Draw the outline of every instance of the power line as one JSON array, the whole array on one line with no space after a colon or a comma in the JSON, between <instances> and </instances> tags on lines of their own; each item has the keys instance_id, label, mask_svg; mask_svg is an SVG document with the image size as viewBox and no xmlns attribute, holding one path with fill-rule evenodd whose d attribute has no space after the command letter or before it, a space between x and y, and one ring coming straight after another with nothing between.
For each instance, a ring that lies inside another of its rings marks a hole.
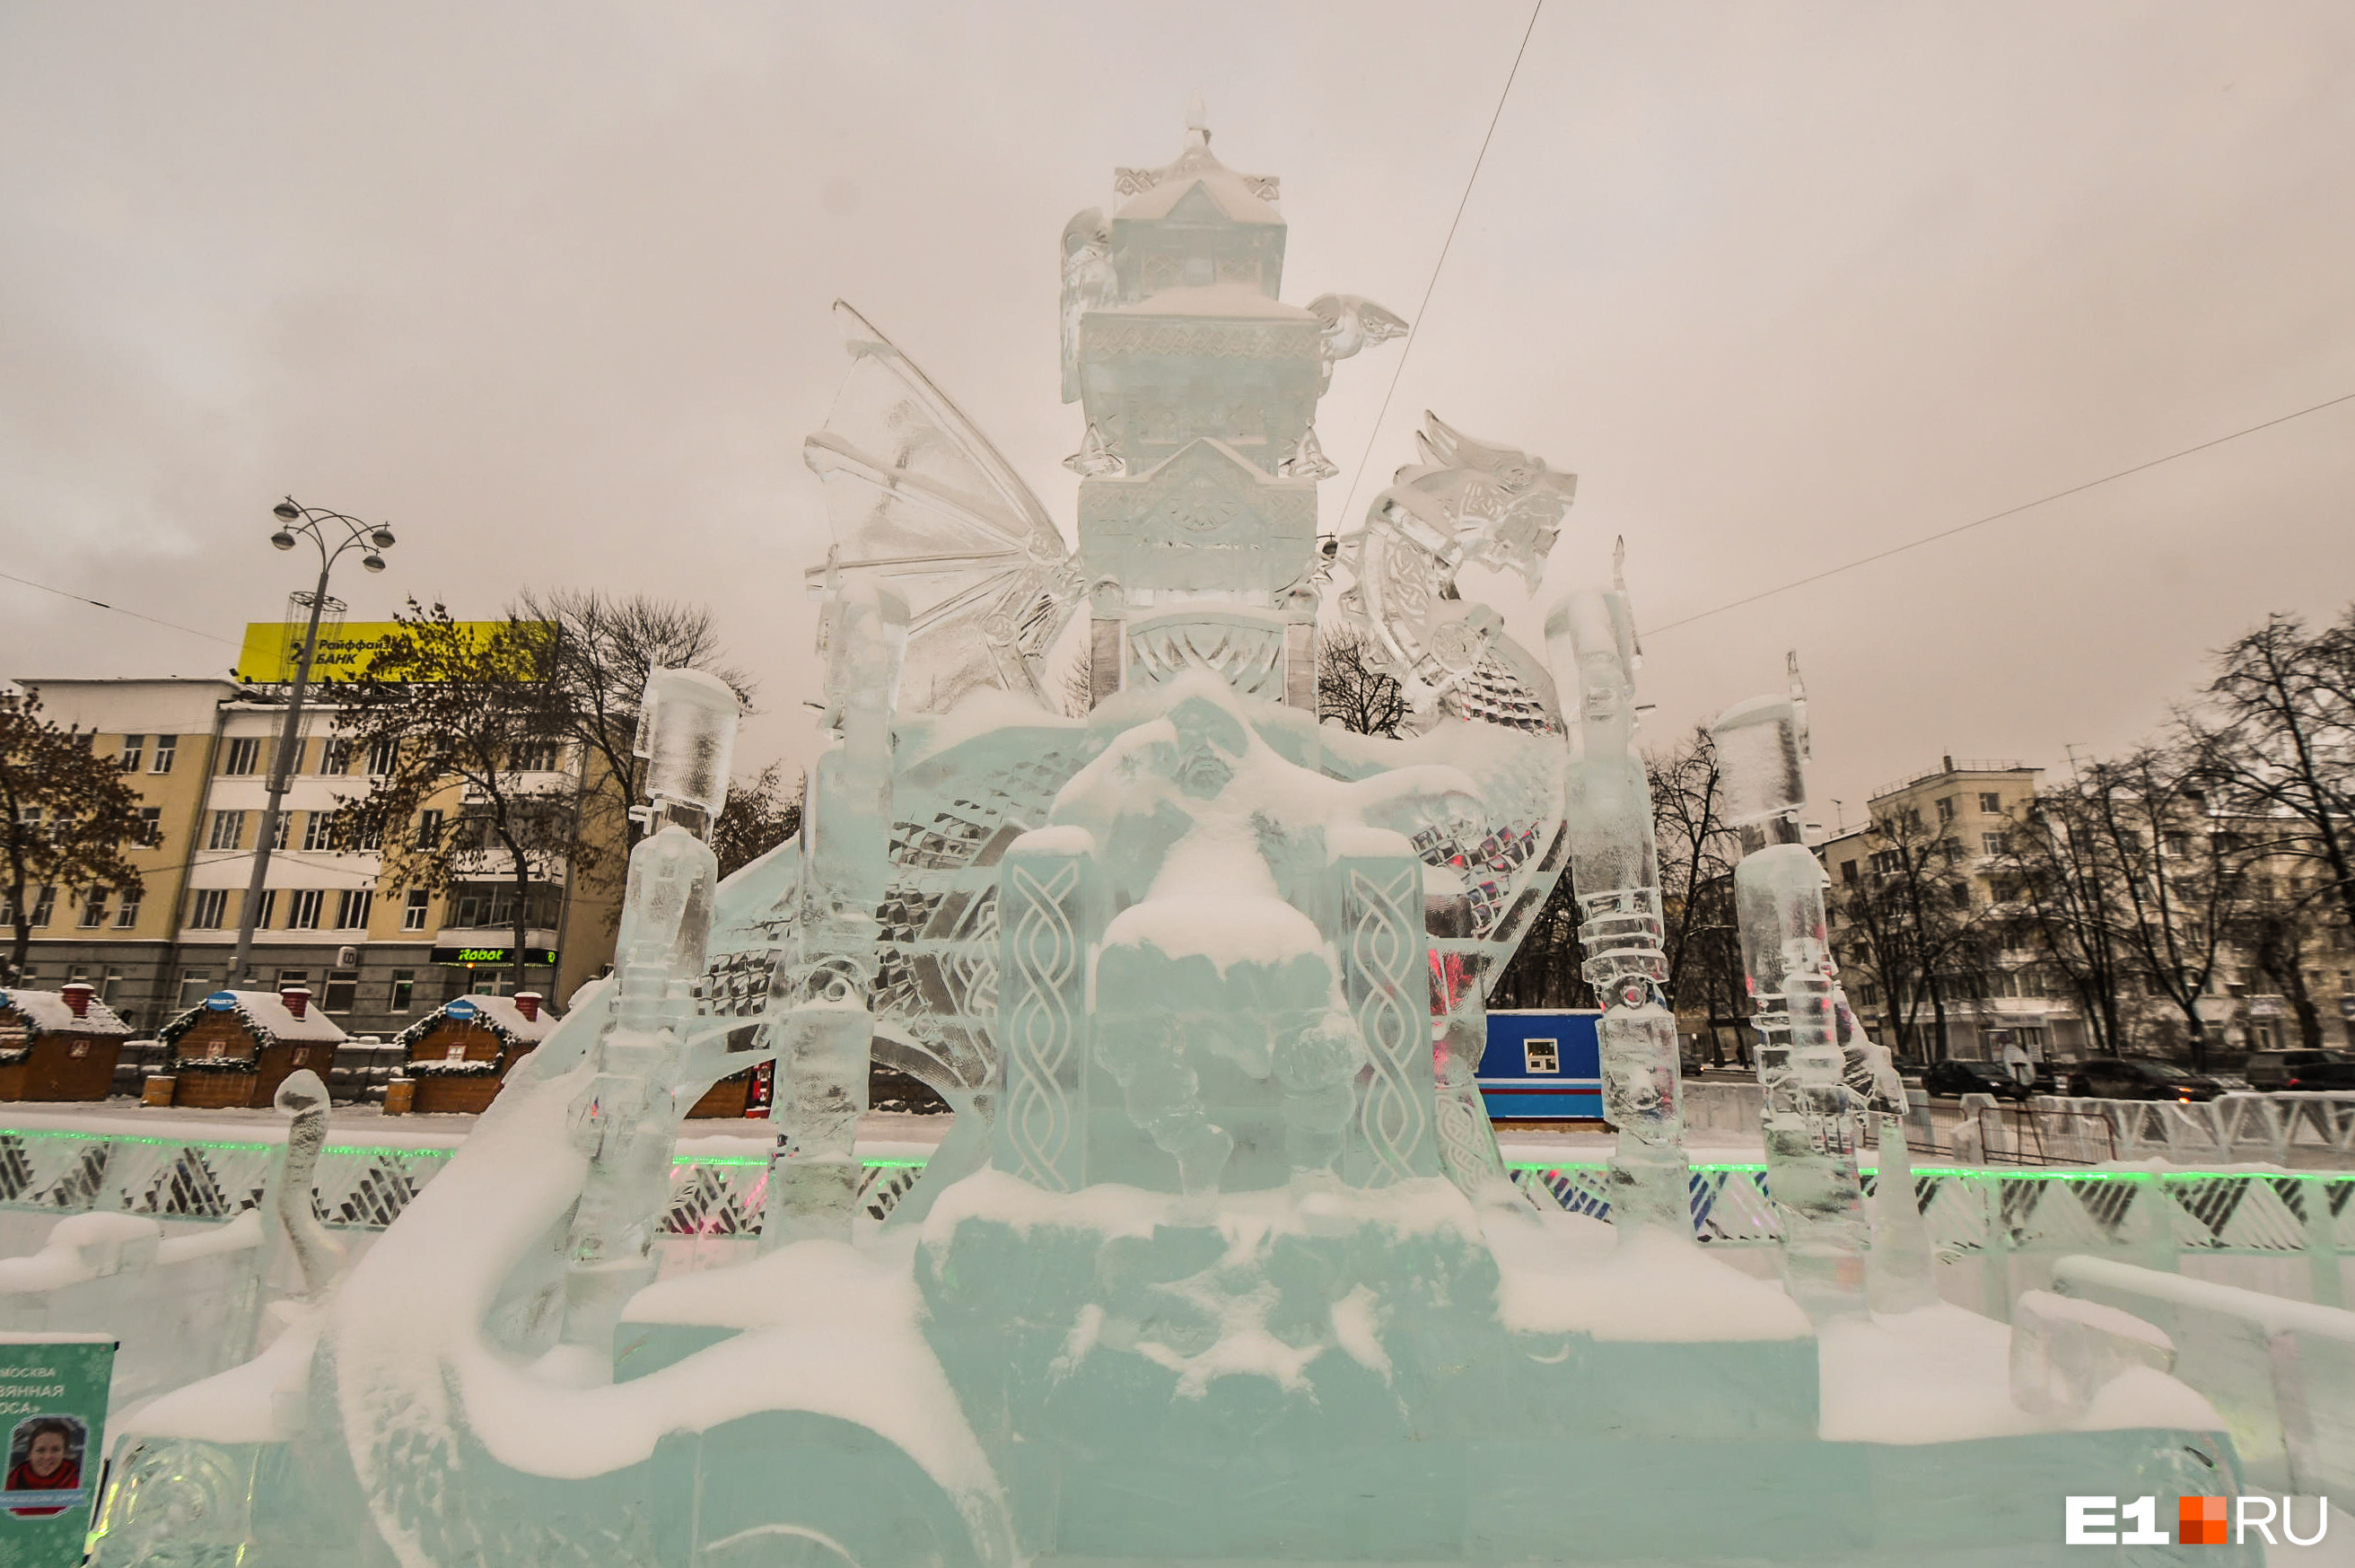
<instances>
[{"instance_id":1,"label":"power line","mask_svg":"<svg viewBox=\"0 0 2355 1568\"><path fill-rule=\"evenodd\" d=\"M1359 462L1342 509L1342 527L1348 524L1354 500L1412 348L1418 339L1427 310L1517 73L1525 55L1544 0L1535 0L1527 27L1489 122L1423 295L1418 306Z\"/></svg>"},{"instance_id":2,"label":"power line","mask_svg":"<svg viewBox=\"0 0 2355 1568\"><path fill-rule=\"evenodd\" d=\"M0 571L0 578L75 601L79 603L230 645L239 645L230 639L101 602Z\"/></svg>"},{"instance_id":3,"label":"power line","mask_svg":"<svg viewBox=\"0 0 2355 1568\"><path fill-rule=\"evenodd\" d=\"M2355 400L2354 391L2261 422L2070 487L1903 543L1646 631L1646 635L1655 635L1802 587L2026 511L2345 402Z\"/></svg>"}]
</instances>

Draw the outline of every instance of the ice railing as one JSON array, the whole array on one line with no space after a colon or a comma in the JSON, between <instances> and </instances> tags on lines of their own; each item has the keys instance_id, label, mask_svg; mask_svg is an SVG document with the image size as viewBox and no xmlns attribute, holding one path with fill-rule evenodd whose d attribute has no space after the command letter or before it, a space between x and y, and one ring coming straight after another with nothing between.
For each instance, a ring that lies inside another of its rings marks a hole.
<instances>
[{"instance_id":1,"label":"ice railing","mask_svg":"<svg viewBox=\"0 0 2355 1568\"><path fill-rule=\"evenodd\" d=\"M2355 1251L2355 1172L2038 1170L1929 1167L1915 1171L1916 1198L1936 1246L1953 1254L2129 1249L2148 1259L2187 1253L2337 1255ZM276 1143L0 1128L0 1209L59 1215L96 1211L221 1221L259 1202ZM328 1144L315 1170L314 1210L327 1227L380 1231L446 1164L453 1149ZM759 1233L767 1162L761 1157L694 1154L674 1159L666 1230L672 1235L714 1239ZM1695 1235L1712 1245L1767 1245L1780 1241L1762 1163L1696 1163L1689 1185ZM1611 1220L1605 1168L1601 1162L1508 1160L1514 1181L1532 1195L1572 1212ZM921 1158L866 1160L859 1206L869 1219L883 1220L922 1173Z\"/></svg>"}]
</instances>

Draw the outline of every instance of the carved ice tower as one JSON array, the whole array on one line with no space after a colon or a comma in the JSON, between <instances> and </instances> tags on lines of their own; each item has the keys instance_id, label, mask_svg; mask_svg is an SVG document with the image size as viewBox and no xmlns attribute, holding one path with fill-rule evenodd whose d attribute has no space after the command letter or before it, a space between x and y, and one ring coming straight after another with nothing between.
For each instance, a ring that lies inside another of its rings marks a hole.
<instances>
[{"instance_id":1,"label":"carved ice tower","mask_svg":"<svg viewBox=\"0 0 2355 1568\"><path fill-rule=\"evenodd\" d=\"M1213 155L1198 113L1182 155L1165 168L1116 170L1115 190L1128 198L1108 221L1094 208L1074 218L1064 237L1064 392L1085 407L1085 441L1068 464L1082 475L1078 537L1092 612L1088 662L1091 701L1197 667L1216 671L1239 691L1314 710L1317 480L1334 473L1314 437L1314 415L1333 360L1402 330L1402 323L1372 306L1379 325L1361 325L1345 296L1327 295L1306 309L1278 301L1285 240L1274 177L1231 172Z\"/></svg>"}]
</instances>

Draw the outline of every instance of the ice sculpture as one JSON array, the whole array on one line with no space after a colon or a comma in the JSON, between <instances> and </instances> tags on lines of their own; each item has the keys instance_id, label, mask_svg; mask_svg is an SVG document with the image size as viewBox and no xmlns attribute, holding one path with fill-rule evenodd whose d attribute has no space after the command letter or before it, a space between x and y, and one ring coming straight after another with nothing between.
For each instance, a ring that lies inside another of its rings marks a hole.
<instances>
[{"instance_id":1,"label":"ice sculpture","mask_svg":"<svg viewBox=\"0 0 2355 1568\"><path fill-rule=\"evenodd\" d=\"M1657 859L1646 773L1632 744L1636 722L1635 674L1639 658L1631 610L1614 564L1614 584L1572 593L1552 611L1545 626L1549 648L1576 701L1569 721L1572 749L1567 792L1571 870L1583 920L1579 933L1588 956L1582 971L1605 1007L1597 1027L1604 1114L1620 1131L1610 1178L1616 1220L1624 1226L1656 1227L1679 1237L1690 1237L1689 1176L1682 1147L1677 1025L1661 989L1667 975Z\"/></svg>"},{"instance_id":2,"label":"ice sculpture","mask_svg":"<svg viewBox=\"0 0 2355 1568\"><path fill-rule=\"evenodd\" d=\"M1354 295L1278 300L1285 234L1273 178L1227 170L1199 116L1172 164L1117 173L1118 207L1082 212L1062 237L1062 385L1082 408L1077 549L956 407L854 311L846 390L809 450L835 535L810 582L823 599L826 732L800 837L716 886L706 834L723 800L735 705L708 679L660 671L647 700L648 834L632 853L615 975L524 1061L444 1172L258 1359L151 1406L119 1458L98 1541L103 1566L754 1568L1112 1563L2055 1563L2058 1533L1963 1502L1971 1491L2183 1492L2209 1486L2230 1449L2177 1419L2012 1414L1945 1442L1896 1442L1881 1397L1857 1418L1842 1396L1888 1359L1851 1277L1865 1250L1834 983L1821 952L1820 875L1796 837L1798 712L1781 699L1729 715L1721 731L1755 850L1742 866L1742 919L1768 1028L1774 1197L1793 1211L1791 1294L1690 1244L1671 1019L1659 995L1659 894L1634 724L1632 621L1620 586L1573 592L1548 632L1575 709L1455 577L1474 562L1540 579L1573 485L1540 460L1429 421L1413 464L1329 550L1316 539L1316 403L1337 363L1404 326ZM1605 1089L1621 1134L1608 1225L1512 1185L1476 1093L1486 992L1567 865L1581 878L1589 972L1605 990ZM713 1078L765 1059L779 1076L759 1247L729 1265L654 1279L666 1158L686 1107ZM871 1061L922 1077L957 1109L950 1136L881 1229L860 1223L853 1136ZM1316 634L1338 614L1414 696L1414 735L1358 736L1316 720ZM1038 699L1060 632L1084 601L1085 715L1053 713ZM1934 1403L2005 1376L2000 1329L1946 1346Z\"/></svg>"}]
</instances>

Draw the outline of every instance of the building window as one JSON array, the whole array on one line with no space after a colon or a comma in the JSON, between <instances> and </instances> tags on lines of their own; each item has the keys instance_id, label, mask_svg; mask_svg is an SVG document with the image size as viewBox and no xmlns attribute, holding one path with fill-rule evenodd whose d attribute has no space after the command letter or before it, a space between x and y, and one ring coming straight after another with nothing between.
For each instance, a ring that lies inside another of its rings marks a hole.
<instances>
[{"instance_id":1,"label":"building window","mask_svg":"<svg viewBox=\"0 0 2355 1568\"><path fill-rule=\"evenodd\" d=\"M253 924L258 929L267 929L273 922L278 889L265 889L261 895Z\"/></svg>"},{"instance_id":2,"label":"building window","mask_svg":"<svg viewBox=\"0 0 2355 1568\"><path fill-rule=\"evenodd\" d=\"M513 748L513 765L516 773L554 771L558 766L559 742L551 738L517 741Z\"/></svg>"},{"instance_id":3,"label":"building window","mask_svg":"<svg viewBox=\"0 0 2355 1568\"><path fill-rule=\"evenodd\" d=\"M235 850L241 847L246 812L231 810L217 810L212 813L207 848L211 850Z\"/></svg>"},{"instance_id":4,"label":"building window","mask_svg":"<svg viewBox=\"0 0 2355 1568\"><path fill-rule=\"evenodd\" d=\"M176 1005L179 1009L185 1010L197 1005L213 989L213 978L210 971L206 969L185 969L180 976Z\"/></svg>"},{"instance_id":5,"label":"building window","mask_svg":"<svg viewBox=\"0 0 2355 1568\"><path fill-rule=\"evenodd\" d=\"M293 813L282 811L276 817L274 831L272 835L272 848L274 851L284 851L289 846Z\"/></svg>"},{"instance_id":6,"label":"building window","mask_svg":"<svg viewBox=\"0 0 2355 1568\"><path fill-rule=\"evenodd\" d=\"M426 890L412 890L408 892L402 918L402 931L423 931L426 927L431 896Z\"/></svg>"},{"instance_id":7,"label":"building window","mask_svg":"<svg viewBox=\"0 0 2355 1568\"><path fill-rule=\"evenodd\" d=\"M405 1015L412 1009L416 971L404 969L392 971L389 1012Z\"/></svg>"},{"instance_id":8,"label":"building window","mask_svg":"<svg viewBox=\"0 0 2355 1568\"><path fill-rule=\"evenodd\" d=\"M339 736L324 737L320 746L318 772L322 775L337 776L348 774L350 768L350 744L348 739Z\"/></svg>"},{"instance_id":9,"label":"building window","mask_svg":"<svg viewBox=\"0 0 2355 1568\"><path fill-rule=\"evenodd\" d=\"M228 891L224 889L197 890L192 895L190 925L196 929L215 930L222 928L225 918Z\"/></svg>"},{"instance_id":10,"label":"building window","mask_svg":"<svg viewBox=\"0 0 2355 1568\"><path fill-rule=\"evenodd\" d=\"M389 738L378 740L370 744L367 759L367 772L370 777L382 777L389 775L394 770L394 764L397 759L397 742Z\"/></svg>"},{"instance_id":11,"label":"building window","mask_svg":"<svg viewBox=\"0 0 2355 1568\"><path fill-rule=\"evenodd\" d=\"M25 829L27 839L38 841L44 838L40 827L44 818L44 808L37 806L22 806L17 811L17 822Z\"/></svg>"},{"instance_id":12,"label":"building window","mask_svg":"<svg viewBox=\"0 0 2355 1568\"><path fill-rule=\"evenodd\" d=\"M140 810L140 824L136 842L141 845L153 848L162 847L161 807L144 807Z\"/></svg>"},{"instance_id":13,"label":"building window","mask_svg":"<svg viewBox=\"0 0 2355 1568\"><path fill-rule=\"evenodd\" d=\"M124 736L119 761L119 770L125 773L136 773L141 767L146 737L143 734L128 734Z\"/></svg>"},{"instance_id":14,"label":"building window","mask_svg":"<svg viewBox=\"0 0 2355 1568\"><path fill-rule=\"evenodd\" d=\"M259 771L261 739L252 737L231 739L227 746L221 773L230 775L251 775Z\"/></svg>"},{"instance_id":15,"label":"building window","mask_svg":"<svg viewBox=\"0 0 2355 1568\"><path fill-rule=\"evenodd\" d=\"M355 1007L358 976L356 969L333 969L328 972L323 1002L324 1009L330 1013L350 1013Z\"/></svg>"},{"instance_id":16,"label":"building window","mask_svg":"<svg viewBox=\"0 0 2355 1568\"><path fill-rule=\"evenodd\" d=\"M432 850L440 848L444 820L444 812L434 809L420 811L416 840L416 848L421 850Z\"/></svg>"},{"instance_id":17,"label":"building window","mask_svg":"<svg viewBox=\"0 0 2355 1568\"><path fill-rule=\"evenodd\" d=\"M2170 857L2183 858L2188 857L2192 853L2192 839L2190 834L2171 830L2164 835L2164 852Z\"/></svg>"},{"instance_id":18,"label":"building window","mask_svg":"<svg viewBox=\"0 0 2355 1568\"><path fill-rule=\"evenodd\" d=\"M143 893L138 891L128 891L122 894L115 919L116 929L127 930L135 927L143 900Z\"/></svg>"},{"instance_id":19,"label":"building window","mask_svg":"<svg viewBox=\"0 0 2355 1568\"><path fill-rule=\"evenodd\" d=\"M85 929L95 928L102 925L106 915L109 894L106 890L94 887L86 891L83 898L80 926Z\"/></svg>"},{"instance_id":20,"label":"building window","mask_svg":"<svg viewBox=\"0 0 2355 1568\"><path fill-rule=\"evenodd\" d=\"M1979 809L1983 814L2000 815L2003 810L2000 795L1995 793L1981 792L1977 797Z\"/></svg>"},{"instance_id":21,"label":"building window","mask_svg":"<svg viewBox=\"0 0 2355 1568\"><path fill-rule=\"evenodd\" d=\"M2001 833L1982 833L1981 837L1983 854L1992 857L2007 854L2009 850L2008 835Z\"/></svg>"},{"instance_id":22,"label":"building window","mask_svg":"<svg viewBox=\"0 0 2355 1568\"><path fill-rule=\"evenodd\" d=\"M55 886L44 884L37 889L34 907L28 924L36 928L44 928L49 925L54 913Z\"/></svg>"},{"instance_id":23,"label":"building window","mask_svg":"<svg viewBox=\"0 0 2355 1568\"><path fill-rule=\"evenodd\" d=\"M319 925L325 891L317 889L302 889L292 891L288 929L317 929Z\"/></svg>"},{"instance_id":24,"label":"building window","mask_svg":"<svg viewBox=\"0 0 2355 1568\"><path fill-rule=\"evenodd\" d=\"M373 891L364 889L355 890L347 889L338 891L336 928L340 930L363 929L368 924L372 908Z\"/></svg>"},{"instance_id":25,"label":"building window","mask_svg":"<svg viewBox=\"0 0 2355 1568\"><path fill-rule=\"evenodd\" d=\"M1852 859L1841 862L1841 879L1844 884L1856 884L1859 880L1859 862Z\"/></svg>"},{"instance_id":26,"label":"building window","mask_svg":"<svg viewBox=\"0 0 2355 1568\"><path fill-rule=\"evenodd\" d=\"M355 836L353 848L357 852L377 853L381 851L383 830L380 819L369 816L362 820Z\"/></svg>"},{"instance_id":27,"label":"building window","mask_svg":"<svg viewBox=\"0 0 2355 1568\"><path fill-rule=\"evenodd\" d=\"M1954 820L1956 810L1956 796L1939 797L1934 803L1937 819L1942 826Z\"/></svg>"},{"instance_id":28,"label":"building window","mask_svg":"<svg viewBox=\"0 0 2355 1568\"><path fill-rule=\"evenodd\" d=\"M1529 1039L1524 1041L1525 1072L1529 1074L1557 1074L1560 1071L1558 1040L1553 1039Z\"/></svg>"},{"instance_id":29,"label":"building window","mask_svg":"<svg viewBox=\"0 0 2355 1568\"><path fill-rule=\"evenodd\" d=\"M306 852L317 852L325 850L330 847L329 813L314 811L306 814L302 840L302 848Z\"/></svg>"},{"instance_id":30,"label":"building window","mask_svg":"<svg viewBox=\"0 0 2355 1568\"><path fill-rule=\"evenodd\" d=\"M171 773L176 755L177 736L159 734L155 737L155 745L149 770L151 773L160 774Z\"/></svg>"}]
</instances>

